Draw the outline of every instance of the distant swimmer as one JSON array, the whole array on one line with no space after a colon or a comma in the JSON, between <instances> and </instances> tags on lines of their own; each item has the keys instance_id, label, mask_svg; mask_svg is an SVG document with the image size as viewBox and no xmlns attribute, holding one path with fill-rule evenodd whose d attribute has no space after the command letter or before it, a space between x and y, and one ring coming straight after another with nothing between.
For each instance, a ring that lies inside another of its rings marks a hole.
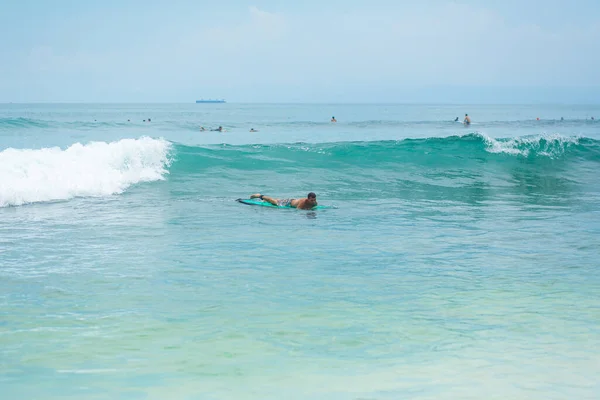
<instances>
[{"instance_id":1,"label":"distant swimmer","mask_svg":"<svg viewBox=\"0 0 600 400\"><path fill-rule=\"evenodd\" d=\"M559 120L564 121L564 117L560 117L562 118Z\"/></svg>"},{"instance_id":2,"label":"distant swimmer","mask_svg":"<svg viewBox=\"0 0 600 400\"><path fill-rule=\"evenodd\" d=\"M456 117L454 121L454 122L458 122L459 121L459 117Z\"/></svg>"},{"instance_id":3,"label":"distant swimmer","mask_svg":"<svg viewBox=\"0 0 600 400\"><path fill-rule=\"evenodd\" d=\"M251 128L249 132L258 132L258 130L256 130L253 128Z\"/></svg>"},{"instance_id":4,"label":"distant swimmer","mask_svg":"<svg viewBox=\"0 0 600 400\"><path fill-rule=\"evenodd\" d=\"M465 117L463 122L465 125L469 125L471 124L471 120L469 116L467 115L469 114L465 114Z\"/></svg>"},{"instance_id":5,"label":"distant swimmer","mask_svg":"<svg viewBox=\"0 0 600 400\"><path fill-rule=\"evenodd\" d=\"M540 121L540 118L538 117L535 119L538 121Z\"/></svg>"},{"instance_id":6,"label":"distant swimmer","mask_svg":"<svg viewBox=\"0 0 600 400\"><path fill-rule=\"evenodd\" d=\"M218 128L210 130L213 131L223 132L223 130L222 126L219 126Z\"/></svg>"},{"instance_id":7,"label":"distant swimmer","mask_svg":"<svg viewBox=\"0 0 600 400\"><path fill-rule=\"evenodd\" d=\"M591 119L592 120L596 119L592 116Z\"/></svg>"},{"instance_id":8,"label":"distant swimmer","mask_svg":"<svg viewBox=\"0 0 600 400\"><path fill-rule=\"evenodd\" d=\"M257 198L266 201L276 206L283 207L289 207L301 209L311 209L317 205L316 194L313 192L309 192L306 198L298 199L287 198L285 199L279 199L268 196L265 196L259 193L250 195L250 199Z\"/></svg>"},{"instance_id":9,"label":"distant swimmer","mask_svg":"<svg viewBox=\"0 0 600 400\"><path fill-rule=\"evenodd\" d=\"M333 116L332 115L331 122L337 122L336 118Z\"/></svg>"},{"instance_id":10,"label":"distant swimmer","mask_svg":"<svg viewBox=\"0 0 600 400\"><path fill-rule=\"evenodd\" d=\"M148 122L151 122L151 120L152 119L148 118Z\"/></svg>"},{"instance_id":11,"label":"distant swimmer","mask_svg":"<svg viewBox=\"0 0 600 400\"><path fill-rule=\"evenodd\" d=\"M200 126L200 131L205 131L206 129L202 126Z\"/></svg>"}]
</instances>

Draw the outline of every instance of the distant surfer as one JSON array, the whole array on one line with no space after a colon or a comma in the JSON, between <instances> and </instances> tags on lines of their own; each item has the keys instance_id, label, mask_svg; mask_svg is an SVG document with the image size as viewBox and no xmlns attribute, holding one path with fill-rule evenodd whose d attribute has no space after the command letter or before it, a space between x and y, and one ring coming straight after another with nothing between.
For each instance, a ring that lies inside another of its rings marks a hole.
<instances>
[{"instance_id":1,"label":"distant surfer","mask_svg":"<svg viewBox=\"0 0 600 400\"><path fill-rule=\"evenodd\" d=\"M332 122L337 122L336 118L334 117L336 116L332 116L331 121Z\"/></svg>"},{"instance_id":2,"label":"distant surfer","mask_svg":"<svg viewBox=\"0 0 600 400\"><path fill-rule=\"evenodd\" d=\"M256 130L253 128L252 128L248 131L251 132L258 132L258 130Z\"/></svg>"},{"instance_id":3,"label":"distant surfer","mask_svg":"<svg viewBox=\"0 0 600 400\"><path fill-rule=\"evenodd\" d=\"M252 199L257 198L266 201L276 206L283 207L289 207L301 209L311 209L317 205L316 194L313 192L309 192L306 198L298 199L286 198L288 199L279 199L268 196L265 196L259 193L253 194L249 197Z\"/></svg>"},{"instance_id":4,"label":"distant surfer","mask_svg":"<svg viewBox=\"0 0 600 400\"><path fill-rule=\"evenodd\" d=\"M459 117L457 116L454 121L455 122L459 122Z\"/></svg>"},{"instance_id":5,"label":"distant surfer","mask_svg":"<svg viewBox=\"0 0 600 400\"><path fill-rule=\"evenodd\" d=\"M213 131L223 132L223 130L222 126L219 126L218 128L210 130Z\"/></svg>"},{"instance_id":6,"label":"distant surfer","mask_svg":"<svg viewBox=\"0 0 600 400\"><path fill-rule=\"evenodd\" d=\"M207 130L202 126L200 126L200 131L202 131L202 132Z\"/></svg>"},{"instance_id":7,"label":"distant surfer","mask_svg":"<svg viewBox=\"0 0 600 400\"><path fill-rule=\"evenodd\" d=\"M465 117L463 123L467 126L471 124L471 120L469 116L467 115L469 114L465 114Z\"/></svg>"}]
</instances>

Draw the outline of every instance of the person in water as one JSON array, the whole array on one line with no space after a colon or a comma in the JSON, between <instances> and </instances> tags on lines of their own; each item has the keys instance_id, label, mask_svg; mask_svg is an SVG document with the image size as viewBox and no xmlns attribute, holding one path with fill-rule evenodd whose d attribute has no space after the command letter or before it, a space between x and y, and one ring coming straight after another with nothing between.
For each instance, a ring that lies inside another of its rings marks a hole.
<instances>
[{"instance_id":1,"label":"person in water","mask_svg":"<svg viewBox=\"0 0 600 400\"><path fill-rule=\"evenodd\" d=\"M458 122L459 121L459 117L456 117L454 121L454 122Z\"/></svg>"},{"instance_id":2,"label":"person in water","mask_svg":"<svg viewBox=\"0 0 600 400\"><path fill-rule=\"evenodd\" d=\"M467 115L469 114L465 114L465 116L464 121L463 121L465 125L469 125L471 124L471 120L469 116Z\"/></svg>"},{"instance_id":3,"label":"person in water","mask_svg":"<svg viewBox=\"0 0 600 400\"><path fill-rule=\"evenodd\" d=\"M223 132L223 130L222 126L220 126L216 129L212 129L211 131L214 131Z\"/></svg>"},{"instance_id":4,"label":"person in water","mask_svg":"<svg viewBox=\"0 0 600 400\"><path fill-rule=\"evenodd\" d=\"M251 128L249 132L259 132L253 128Z\"/></svg>"},{"instance_id":5,"label":"person in water","mask_svg":"<svg viewBox=\"0 0 600 400\"><path fill-rule=\"evenodd\" d=\"M332 115L331 122L337 122L336 118L333 116Z\"/></svg>"},{"instance_id":6,"label":"person in water","mask_svg":"<svg viewBox=\"0 0 600 400\"><path fill-rule=\"evenodd\" d=\"M306 198L298 199L287 198L285 199L279 199L268 196L265 196L259 193L253 194L249 197L252 199L257 198L266 201L276 206L285 207L289 207L301 209L311 209L317 205L316 194L313 192L309 192Z\"/></svg>"}]
</instances>

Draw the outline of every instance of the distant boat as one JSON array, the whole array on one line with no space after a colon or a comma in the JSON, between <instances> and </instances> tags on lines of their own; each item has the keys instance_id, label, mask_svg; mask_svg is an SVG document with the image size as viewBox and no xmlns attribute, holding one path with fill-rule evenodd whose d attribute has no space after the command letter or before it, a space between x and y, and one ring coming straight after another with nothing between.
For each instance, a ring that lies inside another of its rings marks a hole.
<instances>
[{"instance_id":1,"label":"distant boat","mask_svg":"<svg viewBox=\"0 0 600 400\"><path fill-rule=\"evenodd\" d=\"M196 103L225 103L226 101L222 99L210 99L206 100L202 99L203 100L196 100Z\"/></svg>"}]
</instances>

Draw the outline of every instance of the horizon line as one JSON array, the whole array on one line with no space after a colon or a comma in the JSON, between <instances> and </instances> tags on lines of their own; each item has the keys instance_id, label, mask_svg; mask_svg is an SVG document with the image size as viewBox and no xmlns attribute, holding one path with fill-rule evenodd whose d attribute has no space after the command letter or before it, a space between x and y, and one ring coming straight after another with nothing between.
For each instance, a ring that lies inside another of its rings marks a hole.
<instances>
[{"instance_id":1,"label":"horizon line","mask_svg":"<svg viewBox=\"0 0 600 400\"><path fill-rule=\"evenodd\" d=\"M371 101L365 102L326 102L294 101L268 102L229 101L222 103L214 103L222 105L287 105L386 105L454 105L459 106L466 105L470 106L485 105L495 106L493 105L509 105L516 106L521 105L525 106L536 105L546 105L551 106L555 105L600 106L600 101L596 102L496 102L422 102L424 101L408 102L404 101L398 102L392 102L388 101L380 102ZM131 105L163 104L182 105L187 104L196 106L198 104L210 104L208 103L197 103L194 101L150 101L146 102L132 101L102 101L98 102L92 101L28 101L24 102L0 101L0 105L58 105L62 104L69 105L77 104L114 105L122 104ZM214 107L213 104L208 107Z\"/></svg>"}]
</instances>

